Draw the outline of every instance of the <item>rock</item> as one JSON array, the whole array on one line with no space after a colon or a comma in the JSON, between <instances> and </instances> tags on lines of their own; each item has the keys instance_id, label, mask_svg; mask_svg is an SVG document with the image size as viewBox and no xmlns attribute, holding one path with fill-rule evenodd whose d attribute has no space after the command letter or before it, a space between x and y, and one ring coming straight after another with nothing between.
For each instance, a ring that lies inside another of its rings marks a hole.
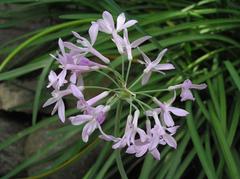
<instances>
[{"instance_id":1,"label":"rock","mask_svg":"<svg viewBox=\"0 0 240 179\"><path fill-rule=\"evenodd\" d=\"M0 86L0 110L10 111L27 112L31 112L31 109L17 108L16 107L23 105L29 102L32 102L34 97L34 89L36 85L36 82L34 81L28 80L30 81L16 81L14 84L10 83L1 83Z\"/></svg>"},{"instance_id":2,"label":"rock","mask_svg":"<svg viewBox=\"0 0 240 179\"><path fill-rule=\"evenodd\" d=\"M62 179L60 178L77 179L82 178L85 173L87 172L90 167L95 161L95 160L99 154L100 150L103 147L99 146L97 148L92 151L89 155L81 157L81 159L76 161L72 163L68 166L54 173L49 176L47 176L47 179ZM30 135L26 141L25 148L25 155L28 156L32 155L40 149L48 144L60 139L67 133L65 132L59 132L58 130L58 133L54 135L50 135L50 132L54 130L59 128L63 124L58 123L56 124L55 124L39 130ZM80 140L81 140L81 133L77 133L76 135L58 145L42 158L43 159L45 159L60 151L68 146L71 147L71 145ZM28 175L30 176L34 176L37 172L46 168L50 168L53 162L53 161L49 160L47 162L32 166L28 169Z\"/></svg>"},{"instance_id":3,"label":"rock","mask_svg":"<svg viewBox=\"0 0 240 179\"><path fill-rule=\"evenodd\" d=\"M6 174L6 173L10 171L16 166L21 163L24 159L24 139L22 139L0 151L0 176L2 176ZM5 116L1 111L0 114L0 143L4 141L18 132L22 130L26 127L26 125L19 121L17 121L13 119L10 117Z\"/></svg>"}]
</instances>

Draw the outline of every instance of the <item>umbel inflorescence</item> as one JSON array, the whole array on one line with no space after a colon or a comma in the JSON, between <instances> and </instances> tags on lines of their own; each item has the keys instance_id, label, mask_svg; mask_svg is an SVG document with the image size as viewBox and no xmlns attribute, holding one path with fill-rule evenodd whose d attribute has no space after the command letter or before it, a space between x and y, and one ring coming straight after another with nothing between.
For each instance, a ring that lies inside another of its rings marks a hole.
<instances>
[{"instance_id":1,"label":"umbel inflorescence","mask_svg":"<svg viewBox=\"0 0 240 179\"><path fill-rule=\"evenodd\" d=\"M132 42L129 41L127 29L136 24L137 20L131 20L127 21L123 12L117 18L116 25L112 16L108 11L102 13L102 18L92 23L88 31L89 35L89 40L75 32L72 32L76 39L76 43L64 42L60 38L58 42L60 50L56 56L50 55L59 62L61 71L58 75L54 71L50 71L48 88L53 87L52 97L46 101L43 107L54 104L52 114L58 112L59 119L64 123L65 121L65 106L63 98L69 95L73 96L77 99L76 107L81 114L67 118L74 125L84 125L82 132L82 140L87 143L90 136L95 130L99 130L100 134L99 137L104 140L113 142L112 149L122 148L126 148L126 152L134 155L139 158L149 151L156 159L160 160L160 154L158 150L159 145L168 145L174 148L178 147L176 141L173 137L179 126L176 126L171 115L182 117L188 115L188 111L173 106L176 96L176 90L181 88L181 101L194 100L191 89L202 89L206 88L206 84L194 84L188 79L181 84L171 86L164 90L173 93L173 97L168 102L164 102L152 96L146 90L143 95L151 99L154 105L147 104L141 100L135 92L130 90L141 81L141 85L146 85L151 77L151 74L156 72L165 75L164 71L176 69L171 63L160 63L167 49L163 49L158 55L156 59L152 60L138 47L152 37L145 36ZM102 126L107 117L107 114L113 105L120 101L124 101L130 106L125 111L130 111L125 122L125 130L123 136L115 136L112 134L107 134L103 131ZM124 67L125 58L128 62L127 72L122 68L122 74L109 66L110 60L97 50L94 47L99 32L108 33L122 58L122 67ZM105 91L90 99L86 99L84 95L84 89L91 88L84 85L83 74L92 72L97 71L109 78L116 87L114 90L103 86L98 89L105 89ZM131 64L133 60L132 50L137 48L141 55L143 60L137 60L137 62L143 65L143 72L136 80L132 80L129 86L128 81L131 70ZM146 119L145 126L140 127L138 121L140 114L144 114ZM87 53L101 60L102 64L92 61L86 57ZM111 76L105 73L102 69L107 70L119 80L114 80ZM98 105L103 99L107 99L105 104Z\"/></svg>"}]
</instances>

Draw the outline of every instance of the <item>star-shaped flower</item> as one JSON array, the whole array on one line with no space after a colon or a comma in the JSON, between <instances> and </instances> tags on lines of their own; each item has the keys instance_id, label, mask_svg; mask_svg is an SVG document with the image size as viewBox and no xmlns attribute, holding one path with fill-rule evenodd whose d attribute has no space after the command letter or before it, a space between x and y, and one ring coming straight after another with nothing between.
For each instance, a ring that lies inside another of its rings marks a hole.
<instances>
[{"instance_id":1,"label":"star-shaped flower","mask_svg":"<svg viewBox=\"0 0 240 179\"><path fill-rule=\"evenodd\" d=\"M190 89L194 89L201 90L206 88L208 86L204 83L200 84L194 84L190 81L192 80L186 79L188 80L185 80L182 84L171 86L167 89L172 90L174 90L180 88L182 89L180 90L182 90L180 95L181 99L181 101L191 100L193 101L196 99L193 96L191 91L190 90Z\"/></svg>"},{"instance_id":2,"label":"star-shaped flower","mask_svg":"<svg viewBox=\"0 0 240 179\"><path fill-rule=\"evenodd\" d=\"M120 137L119 139L113 146L114 149L118 148L122 148L126 146L126 145L130 146L130 144L135 142L135 138L137 133L140 137L140 139L143 143L146 139L145 137L145 133L142 129L138 128L137 123L138 125L138 120L140 112L141 111L137 110L134 112L134 116L132 118L132 115L128 115L125 131L125 132L121 139Z\"/></svg>"},{"instance_id":3,"label":"star-shaped flower","mask_svg":"<svg viewBox=\"0 0 240 179\"><path fill-rule=\"evenodd\" d=\"M101 130L102 132L101 125L105 120L106 118L106 113L110 110L110 106L106 106L100 105L95 108L94 107L90 107L90 109L86 111L84 111L84 114L79 115L71 117L69 119L73 125L80 125L84 123L86 123L83 129L82 134L82 138L84 142L88 142L89 137L97 128ZM106 133L102 133L103 135Z\"/></svg>"},{"instance_id":4,"label":"star-shaped flower","mask_svg":"<svg viewBox=\"0 0 240 179\"><path fill-rule=\"evenodd\" d=\"M51 115L52 115L57 111L58 111L58 115L60 120L64 123L65 121L65 105L62 98L65 96L70 95L72 93L71 89L68 88L64 90L60 90L56 89L51 93L52 97L47 100L44 104L43 107L49 106L50 105L56 103L52 111ZM83 87L79 87L78 91L83 90Z\"/></svg>"},{"instance_id":5,"label":"star-shaped flower","mask_svg":"<svg viewBox=\"0 0 240 179\"><path fill-rule=\"evenodd\" d=\"M166 126L170 127L174 126L174 122L170 113L171 113L177 116L185 116L189 114L186 110L179 108L171 106L175 99L175 94L173 98L171 101L162 103L162 102L158 100L158 99L154 97L153 100L158 106L159 104L159 108L156 108L152 110L158 114L160 113L161 117L161 120L162 118L166 125Z\"/></svg>"},{"instance_id":6,"label":"star-shaped flower","mask_svg":"<svg viewBox=\"0 0 240 179\"><path fill-rule=\"evenodd\" d=\"M128 30L126 29L124 29L123 39L121 36L117 35L115 39L113 39L113 40L117 46L118 48L119 53L122 54L126 54L128 58L128 60L132 60L133 59L132 54L132 49L136 48L147 40L151 38L151 36L145 36L140 38L136 40L131 43L130 42L128 36Z\"/></svg>"},{"instance_id":7,"label":"star-shaped flower","mask_svg":"<svg viewBox=\"0 0 240 179\"><path fill-rule=\"evenodd\" d=\"M151 124L149 120L147 120L146 123L146 129L147 131L145 135L146 135L146 139L143 143L140 139L135 140L134 144L131 145L127 148L126 153L133 154L135 154L136 157L140 157L144 155L147 151L152 154L155 159L160 160L160 154L156 145L155 148L151 147L152 145L153 136L151 130Z\"/></svg>"},{"instance_id":8,"label":"star-shaped flower","mask_svg":"<svg viewBox=\"0 0 240 179\"><path fill-rule=\"evenodd\" d=\"M80 47L79 47L69 42L65 42L64 45L71 50L78 52L83 55L87 55L85 54L90 53L94 55L104 62L104 63L108 63L111 61L106 57L104 56L94 48L93 47L93 46L96 41L98 33L98 29L99 27L97 23L92 23L91 27L89 29L89 33L90 41L85 38L81 36L76 32L72 32L75 37L78 38L77 43L78 43L82 46Z\"/></svg>"},{"instance_id":9,"label":"star-shaped flower","mask_svg":"<svg viewBox=\"0 0 240 179\"><path fill-rule=\"evenodd\" d=\"M122 54L124 49L123 48L123 43L122 38L118 35L118 31L119 32L132 26L138 22L135 20L130 20L126 22L126 18L124 14L125 13L121 13L117 18L117 22L116 27L112 16L108 11L104 11L102 15L102 19L97 20L97 24L99 25L99 30L108 34L111 34L114 41L120 54Z\"/></svg>"},{"instance_id":10,"label":"star-shaped flower","mask_svg":"<svg viewBox=\"0 0 240 179\"><path fill-rule=\"evenodd\" d=\"M142 85L145 85L149 80L152 73L153 72L158 72L164 74L166 74L162 71L167 70L171 70L176 68L170 63L160 64L159 64L167 50L167 49L162 50L159 54L157 58L153 61L151 61L147 55L142 51L138 48L143 57L144 61L139 60L139 63L144 64L146 68L145 68L143 73L144 73L142 80Z\"/></svg>"}]
</instances>

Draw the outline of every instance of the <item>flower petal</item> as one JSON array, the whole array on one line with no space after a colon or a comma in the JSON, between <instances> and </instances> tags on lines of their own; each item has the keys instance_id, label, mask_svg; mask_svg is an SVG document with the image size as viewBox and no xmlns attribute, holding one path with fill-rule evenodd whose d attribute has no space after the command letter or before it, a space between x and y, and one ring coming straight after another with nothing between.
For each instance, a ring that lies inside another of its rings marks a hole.
<instances>
[{"instance_id":1,"label":"flower petal","mask_svg":"<svg viewBox=\"0 0 240 179\"><path fill-rule=\"evenodd\" d=\"M84 97L82 93L78 88L78 87L74 85L70 85L70 88L73 95L79 99L83 99L82 98L84 99Z\"/></svg>"},{"instance_id":2,"label":"flower petal","mask_svg":"<svg viewBox=\"0 0 240 179\"><path fill-rule=\"evenodd\" d=\"M155 70L171 70L176 68L172 65L173 64L168 63L164 64L159 64L155 66L154 67Z\"/></svg>"},{"instance_id":3,"label":"flower petal","mask_svg":"<svg viewBox=\"0 0 240 179\"><path fill-rule=\"evenodd\" d=\"M154 136L153 136L149 145L149 150L152 150L156 148L159 143L159 137L157 133L153 133Z\"/></svg>"},{"instance_id":4,"label":"flower petal","mask_svg":"<svg viewBox=\"0 0 240 179\"><path fill-rule=\"evenodd\" d=\"M195 99L192 94L192 93L189 89L185 89L183 88L180 95L181 99L181 101L191 100L194 101Z\"/></svg>"},{"instance_id":5,"label":"flower petal","mask_svg":"<svg viewBox=\"0 0 240 179\"><path fill-rule=\"evenodd\" d=\"M148 149L148 145L143 145L141 146L135 146L136 148L137 153L135 155L136 157L140 157L144 155L147 151Z\"/></svg>"},{"instance_id":6,"label":"flower petal","mask_svg":"<svg viewBox=\"0 0 240 179\"><path fill-rule=\"evenodd\" d=\"M175 115L178 116L185 116L189 114L189 112L183 109L175 107L169 106L168 109L170 111Z\"/></svg>"},{"instance_id":7,"label":"flower petal","mask_svg":"<svg viewBox=\"0 0 240 179\"><path fill-rule=\"evenodd\" d=\"M163 49L159 54L156 59L157 60L155 60L152 62L154 66L158 64L158 62L159 64L164 55L167 51L167 49Z\"/></svg>"},{"instance_id":8,"label":"flower petal","mask_svg":"<svg viewBox=\"0 0 240 179\"><path fill-rule=\"evenodd\" d=\"M169 112L163 112L163 117L164 121L167 126L174 126L174 122Z\"/></svg>"},{"instance_id":9,"label":"flower petal","mask_svg":"<svg viewBox=\"0 0 240 179\"><path fill-rule=\"evenodd\" d=\"M112 30L108 28L105 24L105 21L103 19L99 19L98 21L97 19L97 22L99 26L99 31L101 31L105 33L110 34L112 33Z\"/></svg>"},{"instance_id":10,"label":"flower petal","mask_svg":"<svg viewBox=\"0 0 240 179\"><path fill-rule=\"evenodd\" d=\"M84 142L88 142L89 137L93 132L96 128L96 122L90 122L86 124L83 129L82 134L82 139Z\"/></svg>"},{"instance_id":11,"label":"flower petal","mask_svg":"<svg viewBox=\"0 0 240 179\"><path fill-rule=\"evenodd\" d=\"M88 100L87 99L87 104L90 106L94 105L96 103L110 94L109 93L108 91L105 91L96 96Z\"/></svg>"},{"instance_id":12,"label":"flower petal","mask_svg":"<svg viewBox=\"0 0 240 179\"><path fill-rule=\"evenodd\" d=\"M58 102L58 115L60 120L64 123L65 121L65 107L64 103L62 99L61 98Z\"/></svg>"},{"instance_id":13,"label":"flower petal","mask_svg":"<svg viewBox=\"0 0 240 179\"><path fill-rule=\"evenodd\" d=\"M91 53L96 56L105 63L110 63L110 60L104 56L99 52L95 49L94 48L90 48L89 51Z\"/></svg>"},{"instance_id":14,"label":"flower petal","mask_svg":"<svg viewBox=\"0 0 240 179\"><path fill-rule=\"evenodd\" d=\"M163 138L169 146L175 148L176 149L177 148L177 144L175 139L170 135L169 134L165 134L163 137Z\"/></svg>"},{"instance_id":15,"label":"flower petal","mask_svg":"<svg viewBox=\"0 0 240 179\"><path fill-rule=\"evenodd\" d=\"M65 49L64 48L64 44L61 38L59 38L58 43L60 49L63 56L66 57Z\"/></svg>"},{"instance_id":16,"label":"flower petal","mask_svg":"<svg viewBox=\"0 0 240 179\"><path fill-rule=\"evenodd\" d=\"M74 84L76 84L77 78L77 72L76 74L75 72L71 74L70 78L70 82Z\"/></svg>"},{"instance_id":17,"label":"flower petal","mask_svg":"<svg viewBox=\"0 0 240 179\"><path fill-rule=\"evenodd\" d=\"M139 134L141 142L145 142L147 140L147 136L144 130L139 128L137 128L137 133Z\"/></svg>"},{"instance_id":18,"label":"flower petal","mask_svg":"<svg viewBox=\"0 0 240 179\"><path fill-rule=\"evenodd\" d=\"M73 125L80 125L88 121L93 118L91 115L76 115L78 116L69 117L69 119Z\"/></svg>"},{"instance_id":19,"label":"flower petal","mask_svg":"<svg viewBox=\"0 0 240 179\"><path fill-rule=\"evenodd\" d=\"M113 149L122 148L126 146L126 142L125 139L122 139L120 140L113 145L112 147Z\"/></svg>"},{"instance_id":20,"label":"flower petal","mask_svg":"<svg viewBox=\"0 0 240 179\"><path fill-rule=\"evenodd\" d=\"M195 89L201 90L207 88L207 85L204 83L200 84L192 84L190 88Z\"/></svg>"},{"instance_id":21,"label":"flower petal","mask_svg":"<svg viewBox=\"0 0 240 179\"><path fill-rule=\"evenodd\" d=\"M132 60L133 56L132 58L132 50L128 37L128 33L127 29L124 29L124 44L128 58L128 60Z\"/></svg>"},{"instance_id":22,"label":"flower petal","mask_svg":"<svg viewBox=\"0 0 240 179\"><path fill-rule=\"evenodd\" d=\"M104 11L102 16L103 18L103 19L110 30L111 29L113 32L114 28L114 21L112 16L108 11Z\"/></svg>"},{"instance_id":23,"label":"flower petal","mask_svg":"<svg viewBox=\"0 0 240 179\"><path fill-rule=\"evenodd\" d=\"M91 45L93 45L94 44L97 38L99 26L97 23L93 23L89 29L89 37L90 35Z\"/></svg>"},{"instance_id":24,"label":"flower petal","mask_svg":"<svg viewBox=\"0 0 240 179\"><path fill-rule=\"evenodd\" d=\"M138 47L139 45L143 43L147 40L151 38L151 36L146 36L142 37L136 40L131 43L131 47L134 48Z\"/></svg>"},{"instance_id":25,"label":"flower petal","mask_svg":"<svg viewBox=\"0 0 240 179\"><path fill-rule=\"evenodd\" d=\"M168 89L169 90L173 90L177 89L182 88L182 84L178 84L178 85L169 86Z\"/></svg>"},{"instance_id":26,"label":"flower petal","mask_svg":"<svg viewBox=\"0 0 240 179\"><path fill-rule=\"evenodd\" d=\"M160 152L156 149L154 149L151 151L150 152L152 155L156 160L160 160Z\"/></svg>"},{"instance_id":27,"label":"flower petal","mask_svg":"<svg viewBox=\"0 0 240 179\"><path fill-rule=\"evenodd\" d=\"M59 81L58 82L59 87L60 87L66 82L65 78L67 74L67 70L65 69L61 70L63 71L58 75L59 80L58 78Z\"/></svg>"},{"instance_id":28,"label":"flower petal","mask_svg":"<svg viewBox=\"0 0 240 179\"><path fill-rule=\"evenodd\" d=\"M132 145L128 147L126 151L126 153L131 154L137 153L136 152L135 147Z\"/></svg>"},{"instance_id":29,"label":"flower petal","mask_svg":"<svg viewBox=\"0 0 240 179\"><path fill-rule=\"evenodd\" d=\"M174 127L169 127L165 129L169 132L171 133L169 134L173 134L172 135L176 133L177 129L181 126L172 126Z\"/></svg>"},{"instance_id":30,"label":"flower petal","mask_svg":"<svg viewBox=\"0 0 240 179\"><path fill-rule=\"evenodd\" d=\"M43 108L44 107L48 106L54 103L59 99L53 97L51 98L50 98L43 104Z\"/></svg>"},{"instance_id":31,"label":"flower petal","mask_svg":"<svg viewBox=\"0 0 240 179\"><path fill-rule=\"evenodd\" d=\"M126 22L122 27L124 29L125 29L134 25L137 23L137 20L130 20Z\"/></svg>"},{"instance_id":32,"label":"flower petal","mask_svg":"<svg viewBox=\"0 0 240 179\"><path fill-rule=\"evenodd\" d=\"M144 73L142 80L142 84L141 82L142 85L146 85L150 78L152 73L150 70L148 73Z\"/></svg>"},{"instance_id":33,"label":"flower petal","mask_svg":"<svg viewBox=\"0 0 240 179\"><path fill-rule=\"evenodd\" d=\"M124 13L121 13L117 18L117 30L118 32L122 30L123 28L123 26L125 22L126 18Z\"/></svg>"},{"instance_id":34,"label":"flower petal","mask_svg":"<svg viewBox=\"0 0 240 179\"><path fill-rule=\"evenodd\" d=\"M139 48L138 49L139 51L143 57L144 60L146 64L152 63L151 62L151 61L145 53Z\"/></svg>"}]
</instances>

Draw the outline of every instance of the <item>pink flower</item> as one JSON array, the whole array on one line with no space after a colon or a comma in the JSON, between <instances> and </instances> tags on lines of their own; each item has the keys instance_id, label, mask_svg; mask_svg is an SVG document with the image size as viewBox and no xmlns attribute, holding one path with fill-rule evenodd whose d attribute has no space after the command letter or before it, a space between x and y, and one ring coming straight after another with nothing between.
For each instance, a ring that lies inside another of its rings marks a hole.
<instances>
[{"instance_id":1,"label":"pink flower","mask_svg":"<svg viewBox=\"0 0 240 179\"><path fill-rule=\"evenodd\" d=\"M65 51L65 47L64 43L60 38L58 42L60 50L61 53L57 53L57 57L56 57L53 55L51 55L52 57L58 61L61 65L60 67L63 69L61 73L60 73L58 77L59 79L58 83L59 82L58 86L60 86L66 81L65 78L67 74L67 70L69 70L71 72L70 81L75 84L77 83L77 77L79 78L78 80L78 84L76 85L83 85L82 74L88 72L92 71L105 67L105 66L91 61L85 57L75 50L73 49L68 52ZM54 74L49 73L52 75L48 77L55 78Z\"/></svg>"},{"instance_id":2,"label":"pink flower","mask_svg":"<svg viewBox=\"0 0 240 179\"><path fill-rule=\"evenodd\" d=\"M135 140L134 144L131 145L127 148L126 153L133 154L135 154L136 157L140 157L142 156L148 151L152 154L155 159L160 160L160 154L156 145L155 148L151 147L152 142L153 138L153 136L151 130L151 125L149 120L146 121L146 126L147 134L144 135L146 135L146 139L143 143L140 139Z\"/></svg>"},{"instance_id":3,"label":"pink flower","mask_svg":"<svg viewBox=\"0 0 240 179\"><path fill-rule=\"evenodd\" d=\"M101 125L104 121L106 118L106 113L110 110L110 106L106 106L100 105L95 108L94 107L90 107L87 111L84 111L84 114L71 117L69 119L73 125L80 125L84 123L86 123L83 129L82 134L82 139L84 142L88 142L89 137L98 127L102 132ZM105 135L105 133L103 133L101 134Z\"/></svg>"},{"instance_id":4,"label":"pink flower","mask_svg":"<svg viewBox=\"0 0 240 179\"><path fill-rule=\"evenodd\" d=\"M191 89L196 89L201 90L206 88L208 86L204 83L200 84L194 84L190 81L192 80L186 79L188 80L185 80L182 84L171 86L167 89L171 90L181 88L182 90L180 95L181 99L181 101L192 100L194 101L195 99L192 94L190 90Z\"/></svg>"},{"instance_id":5,"label":"pink flower","mask_svg":"<svg viewBox=\"0 0 240 179\"><path fill-rule=\"evenodd\" d=\"M154 96L153 100L158 106L159 104L159 108L154 109L152 110L158 114L160 113L161 115L161 119L163 119L165 123L168 127L174 126L174 122L170 113L171 113L177 116L185 116L189 114L186 110L179 108L171 106L175 99L175 97L169 102L168 103L164 102L164 103L161 102L156 98ZM151 113L149 110L147 113L151 115ZM153 112L152 114L154 114Z\"/></svg>"},{"instance_id":6,"label":"pink flower","mask_svg":"<svg viewBox=\"0 0 240 179\"><path fill-rule=\"evenodd\" d=\"M50 105L56 103L52 111L51 115L52 115L57 111L58 111L58 115L60 120L64 123L65 121L65 106L62 98L65 96L70 95L71 93L71 89L67 88L69 89L61 90L61 91L57 89L52 92L51 95L52 93L52 98L50 98L44 103L43 107L49 106ZM79 87L79 91L84 89L83 88L83 87Z\"/></svg>"},{"instance_id":7,"label":"pink flower","mask_svg":"<svg viewBox=\"0 0 240 179\"><path fill-rule=\"evenodd\" d=\"M98 25L97 23L93 23L89 29L90 42L85 38L81 36L77 33L76 32L72 32L75 37L78 38L77 43L78 43L82 46L80 47L79 47L71 43L67 42L65 42L65 46L71 50L78 52L83 55L87 55L85 54L90 53L94 55L104 62L105 63L109 63L110 61L109 59L104 56L94 48L93 47L94 44L96 40L98 33Z\"/></svg>"},{"instance_id":8,"label":"pink flower","mask_svg":"<svg viewBox=\"0 0 240 179\"><path fill-rule=\"evenodd\" d=\"M73 95L78 99L77 108L81 110L88 111L88 109L99 101L108 96L109 94L109 92L107 91L105 91L94 97L86 101L84 97L84 96L79 88L80 87L74 86L76 85L71 85L70 88Z\"/></svg>"},{"instance_id":9,"label":"pink flower","mask_svg":"<svg viewBox=\"0 0 240 179\"><path fill-rule=\"evenodd\" d=\"M158 72L164 74L166 73L162 72L164 70L170 70L175 69L173 65L169 63L163 64L159 64L161 60L165 53L166 53L167 49L165 49L159 53L158 57L153 61L151 61L145 53L138 48L143 57L144 61L139 60L140 63L145 65L146 68L145 69L143 73L144 73L142 81L142 85L145 85L149 80L152 73L153 72Z\"/></svg>"},{"instance_id":10,"label":"pink flower","mask_svg":"<svg viewBox=\"0 0 240 179\"><path fill-rule=\"evenodd\" d=\"M147 40L151 38L151 36L145 36L140 38L136 40L131 43L129 42L128 33L127 29L124 29L124 33L123 38L121 36L117 35L115 39L113 39L113 40L118 48L119 53L122 54L126 54L128 56L128 60L132 60L133 59L132 54L132 49L136 48L141 44L145 42Z\"/></svg>"},{"instance_id":11,"label":"pink flower","mask_svg":"<svg viewBox=\"0 0 240 179\"><path fill-rule=\"evenodd\" d=\"M104 11L102 15L102 19L99 19L97 22L99 26L99 30L108 34L113 34L122 31L122 30L130 27L137 23L137 21L135 20L130 20L126 22L126 18L123 12L117 17L117 21L116 28L115 27L114 21L112 16L108 11Z\"/></svg>"},{"instance_id":12,"label":"pink flower","mask_svg":"<svg viewBox=\"0 0 240 179\"><path fill-rule=\"evenodd\" d=\"M53 71L50 71L50 74L48 75L49 83L47 86L47 88L50 88L51 86L55 89L58 89L59 91L60 87L61 87L66 83L68 82L65 80L66 74L67 73L66 70L62 70L62 71L59 75L55 75L57 74Z\"/></svg>"},{"instance_id":13,"label":"pink flower","mask_svg":"<svg viewBox=\"0 0 240 179\"><path fill-rule=\"evenodd\" d=\"M72 76L71 74L70 80L73 84L77 84L78 85L83 86L84 84L82 77L82 74L92 71L98 70L98 69L102 68L106 68L106 66L100 64L95 62L90 61L89 59L83 56L80 55L76 57L75 64L70 64L65 67L69 70L71 70Z\"/></svg>"},{"instance_id":14,"label":"pink flower","mask_svg":"<svg viewBox=\"0 0 240 179\"><path fill-rule=\"evenodd\" d=\"M155 111L153 114L154 121L155 119L155 124L153 129L151 131L153 135L152 143L150 149L154 148L159 144L164 145L168 144L171 147L176 148L177 146L176 140L171 136L174 135L178 127L179 126L176 126L168 128L162 126L158 117L157 113ZM166 131L166 129L169 132L168 134Z\"/></svg>"},{"instance_id":15,"label":"pink flower","mask_svg":"<svg viewBox=\"0 0 240 179\"><path fill-rule=\"evenodd\" d=\"M114 42L115 42L116 45L120 54L124 53L123 52L123 43L122 38L118 35L118 31L119 32L132 26L138 22L135 20L130 20L126 22L126 18L124 14L125 13L121 13L117 18L117 23L116 27L112 16L109 12L105 11L104 11L102 15L103 18L98 20L97 22L99 26L99 30L108 34L111 34Z\"/></svg>"},{"instance_id":16,"label":"pink flower","mask_svg":"<svg viewBox=\"0 0 240 179\"><path fill-rule=\"evenodd\" d=\"M135 142L135 138L137 133L140 137L140 139L143 143L146 139L145 137L145 133L142 129L138 128L137 123L138 125L138 120L140 112L141 111L137 110L134 112L134 116L133 118L131 114L129 115L128 116L125 131L125 132L121 139L120 137L118 140L113 146L114 149L121 148L125 147L126 145L130 146L130 144Z\"/></svg>"}]
</instances>

